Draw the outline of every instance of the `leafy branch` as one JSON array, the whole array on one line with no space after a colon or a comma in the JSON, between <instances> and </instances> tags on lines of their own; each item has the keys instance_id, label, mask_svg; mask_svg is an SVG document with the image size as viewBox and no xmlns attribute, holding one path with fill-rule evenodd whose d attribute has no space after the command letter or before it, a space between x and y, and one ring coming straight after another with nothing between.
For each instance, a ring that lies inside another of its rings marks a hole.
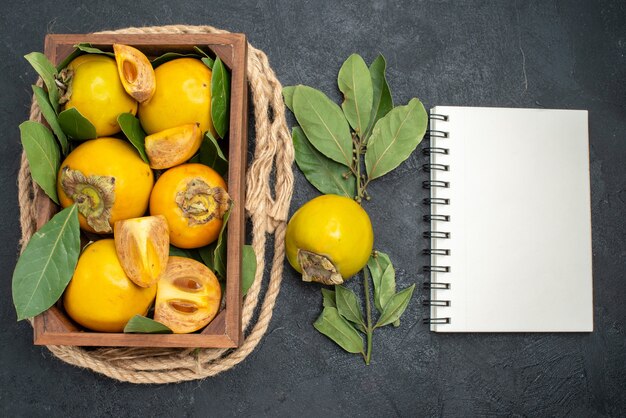
<instances>
[{"instance_id":1,"label":"leafy branch","mask_svg":"<svg viewBox=\"0 0 626 418\"><path fill-rule=\"evenodd\" d=\"M292 129L296 162L308 181L322 193L343 195L352 198L359 203L370 198L367 188L371 181L388 173L405 161L421 142L426 131L428 117L423 105L417 98L411 99L407 105L395 107L385 75L386 62L381 54L368 67L361 56L352 53L343 64L339 72L337 82L344 99L340 107L319 90L303 85L284 87L283 92L286 106L292 111L299 125ZM324 308L322 314L314 324L315 328L349 352L362 354L366 363L370 364L373 330L391 324L397 326L412 296L415 284L396 293L395 271L388 256L375 250L368 263L368 267L363 269L365 306L365 318L356 293L338 284L333 291L322 289ZM374 304L379 314L378 320L373 324L370 296L370 280L374 286ZM366 347L360 337L359 332L366 334Z\"/></svg>"}]
</instances>

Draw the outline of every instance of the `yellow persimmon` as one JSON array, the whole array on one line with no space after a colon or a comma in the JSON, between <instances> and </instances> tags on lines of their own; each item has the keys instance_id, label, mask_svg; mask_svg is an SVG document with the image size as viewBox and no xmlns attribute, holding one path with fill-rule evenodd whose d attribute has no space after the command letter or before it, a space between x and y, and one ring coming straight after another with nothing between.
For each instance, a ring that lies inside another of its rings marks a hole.
<instances>
[{"instance_id":1,"label":"yellow persimmon","mask_svg":"<svg viewBox=\"0 0 626 418\"><path fill-rule=\"evenodd\" d=\"M74 203L78 206L80 227L90 232L103 233L112 233L114 223L119 220L139 217L145 213L154 181L152 170L140 157L137 151L127 142L117 138L104 137L84 142L72 151L62 163L58 174L57 185L58 196L62 207L67 207Z\"/></svg>"},{"instance_id":2,"label":"yellow persimmon","mask_svg":"<svg viewBox=\"0 0 626 418\"><path fill-rule=\"evenodd\" d=\"M75 108L95 126L97 137L112 135L122 130L117 121L119 115L127 112L135 115L137 111L137 102L130 96L126 92L119 77L116 62L113 58L107 56L95 54L86 54L78 57L70 62L62 74L67 81L67 92L62 99L67 100L63 109Z\"/></svg>"},{"instance_id":3,"label":"yellow persimmon","mask_svg":"<svg viewBox=\"0 0 626 418\"><path fill-rule=\"evenodd\" d=\"M211 70L199 60L194 58L180 58L165 63L157 67L155 71L156 83L156 91L151 99L140 104L138 114L143 129L150 135L167 129L186 124L197 124L202 132L209 130L215 134L211 118Z\"/></svg>"},{"instance_id":4,"label":"yellow persimmon","mask_svg":"<svg viewBox=\"0 0 626 418\"><path fill-rule=\"evenodd\" d=\"M369 217L363 208L350 198L331 194L317 197L306 203L295 212L288 224L286 235L286 251L289 262L297 271L303 274L303 280L320 282L326 284L339 284L354 275L366 265L373 248L373 230Z\"/></svg>"},{"instance_id":5,"label":"yellow persimmon","mask_svg":"<svg viewBox=\"0 0 626 418\"><path fill-rule=\"evenodd\" d=\"M181 248L197 248L209 244L217 239L223 222L223 217L231 202L225 181L217 172L207 166L200 164L182 164L166 171L160 176L153 189L150 199L150 215L163 215L167 220L169 227L171 244Z\"/></svg>"},{"instance_id":6,"label":"yellow persimmon","mask_svg":"<svg viewBox=\"0 0 626 418\"><path fill-rule=\"evenodd\" d=\"M137 286L126 275L117 257L113 239L103 239L88 245L80 256L73 276L64 294L63 301L65 310L72 319L81 325L91 330L103 332L121 332L129 320L135 315L145 315L156 295L156 286L145 288Z\"/></svg>"}]
</instances>

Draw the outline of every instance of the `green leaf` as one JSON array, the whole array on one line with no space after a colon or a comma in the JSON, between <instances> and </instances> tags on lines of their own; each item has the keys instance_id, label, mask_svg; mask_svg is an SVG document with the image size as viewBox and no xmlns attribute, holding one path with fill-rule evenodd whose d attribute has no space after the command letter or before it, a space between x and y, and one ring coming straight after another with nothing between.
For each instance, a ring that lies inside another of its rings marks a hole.
<instances>
[{"instance_id":1,"label":"green leaf","mask_svg":"<svg viewBox=\"0 0 626 418\"><path fill-rule=\"evenodd\" d=\"M216 61L203 50L197 46L194 46L194 50L202 57L201 60L208 68L213 69L214 63Z\"/></svg>"},{"instance_id":2,"label":"green leaf","mask_svg":"<svg viewBox=\"0 0 626 418\"><path fill-rule=\"evenodd\" d=\"M296 86L287 86L282 89L282 92L285 104L287 108L293 112L293 96Z\"/></svg>"},{"instance_id":3,"label":"green leaf","mask_svg":"<svg viewBox=\"0 0 626 418\"><path fill-rule=\"evenodd\" d=\"M201 60L208 68L213 69L215 61L212 58L208 57L202 57Z\"/></svg>"},{"instance_id":4,"label":"green leaf","mask_svg":"<svg viewBox=\"0 0 626 418\"><path fill-rule=\"evenodd\" d=\"M226 248L227 234L225 233L229 217L230 216L233 203L223 216L223 222L217 241L207 246L200 248L199 251L201 257L206 266L215 272L220 279L226 279L226 254L227 256Z\"/></svg>"},{"instance_id":5,"label":"green leaf","mask_svg":"<svg viewBox=\"0 0 626 418\"><path fill-rule=\"evenodd\" d=\"M369 137L373 128L377 121L383 117L390 111L393 109L393 101L388 83L387 82L385 74L386 68L386 63L385 58L381 55L379 55L372 63L369 68L371 78L373 87L373 102L371 115L368 127L364 136L365 140Z\"/></svg>"},{"instance_id":6,"label":"green leaf","mask_svg":"<svg viewBox=\"0 0 626 418\"><path fill-rule=\"evenodd\" d=\"M346 351L352 353L364 353L364 347L362 338L354 327L345 319L341 316L336 308L330 307L325 307L320 317L315 321L314 326L318 331L325 335L339 345Z\"/></svg>"},{"instance_id":7,"label":"green leaf","mask_svg":"<svg viewBox=\"0 0 626 418\"><path fill-rule=\"evenodd\" d=\"M58 213L37 232L32 237L18 261L13 274L12 283L12 294L18 320L35 316L51 307L61 296L72 276L80 253L80 233L77 206L73 205Z\"/></svg>"},{"instance_id":8,"label":"green leaf","mask_svg":"<svg viewBox=\"0 0 626 418\"><path fill-rule=\"evenodd\" d=\"M216 244L215 242L206 246L197 249L203 263L213 271L215 272L214 262L215 258L215 250Z\"/></svg>"},{"instance_id":9,"label":"green leaf","mask_svg":"<svg viewBox=\"0 0 626 418\"><path fill-rule=\"evenodd\" d=\"M196 260L196 261L203 262L203 261L199 253L198 249L182 249L172 245L170 245L169 252L169 256L176 256L188 258Z\"/></svg>"},{"instance_id":10,"label":"green leaf","mask_svg":"<svg viewBox=\"0 0 626 418\"><path fill-rule=\"evenodd\" d=\"M217 141L213 136L210 131L206 131L199 152L199 162L212 168L223 177L228 173L228 160L224 155Z\"/></svg>"},{"instance_id":11,"label":"green leaf","mask_svg":"<svg viewBox=\"0 0 626 418\"><path fill-rule=\"evenodd\" d=\"M380 316L378 321L374 328L381 327L392 323L398 320L404 312L412 296L415 287L415 283L407 288L395 294L384 307L384 309Z\"/></svg>"},{"instance_id":12,"label":"green leaf","mask_svg":"<svg viewBox=\"0 0 626 418\"><path fill-rule=\"evenodd\" d=\"M356 194L356 179L349 169L342 165L328 158L318 151L309 141L303 131L300 127L295 126L292 131L292 135L294 144L296 163L309 182L322 193L327 194L334 194L346 196L352 199ZM348 178L343 178L346 173Z\"/></svg>"},{"instance_id":13,"label":"green leaf","mask_svg":"<svg viewBox=\"0 0 626 418\"><path fill-rule=\"evenodd\" d=\"M194 46L193 48L199 55L204 57L211 58L204 50L197 46Z\"/></svg>"},{"instance_id":14,"label":"green leaf","mask_svg":"<svg viewBox=\"0 0 626 418\"><path fill-rule=\"evenodd\" d=\"M362 137L366 130L371 116L373 95L372 81L369 70L365 62L361 56L357 54L351 54L343 64L339 72L337 81L339 89L344 94L344 100L342 104L342 108L345 115L350 124L359 137Z\"/></svg>"},{"instance_id":15,"label":"green leaf","mask_svg":"<svg viewBox=\"0 0 626 418\"><path fill-rule=\"evenodd\" d=\"M42 114L56 136L61 146L62 154L66 156L69 146L67 138L60 126L58 120L57 115L50 103L47 95L43 88L33 85L32 87L37 103L38 104Z\"/></svg>"},{"instance_id":16,"label":"green leaf","mask_svg":"<svg viewBox=\"0 0 626 418\"><path fill-rule=\"evenodd\" d=\"M135 315L129 320L124 329L124 333L135 333L158 334L173 334L172 330L163 324L159 322L149 318L139 315Z\"/></svg>"},{"instance_id":17,"label":"green leaf","mask_svg":"<svg viewBox=\"0 0 626 418\"><path fill-rule=\"evenodd\" d=\"M335 296L337 309L341 316L342 316L349 321L361 325L365 325L361 309L356 294L351 290L343 286L335 285Z\"/></svg>"},{"instance_id":18,"label":"green leaf","mask_svg":"<svg viewBox=\"0 0 626 418\"><path fill-rule=\"evenodd\" d=\"M331 307L336 308L336 304L335 291L330 290L325 288L322 288L321 290L323 298L323 307Z\"/></svg>"},{"instance_id":19,"label":"green leaf","mask_svg":"<svg viewBox=\"0 0 626 418\"><path fill-rule=\"evenodd\" d=\"M76 140L85 140L97 138L96 130L93 124L86 118L75 108L70 108L61 112L58 117L59 124L66 135Z\"/></svg>"},{"instance_id":20,"label":"green leaf","mask_svg":"<svg viewBox=\"0 0 626 418\"><path fill-rule=\"evenodd\" d=\"M365 157L365 163L369 180L376 179L394 169L409 157L422 140L426 130L428 117L423 105L418 99L414 98L405 106L399 106L395 108L377 122L368 141Z\"/></svg>"},{"instance_id":21,"label":"green leaf","mask_svg":"<svg viewBox=\"0 0 626 418\"><path fill-rule=\"evenodd\" d=\"M172 52L168 52L151 61L152 66L156 69L159 66L169 61L180 58L201 58L198 54L193 53L189 54L178 53Z\"/></svg>"},{"instance_id":22,"label":"green leaf","mask_svg":"<svg viewBox=\"0 0 626 418\"><path fill-rule=\"evenodd\" d=\"M188 258L192 258L191 254L188 250L179 248L172 245L170 245L169 252L169 256L175 256Z\"/></svg>"},{"instance_id":23,"label":"green leaf","mask_svg":"<svg viewBox=\"0 0 626 418\"><path fill-rule=\"evenodd\" d=\"M77 48L75 48L73 52L68 55L65 59L58 64L56 68L58 72L59 72L69 65L69 63L79 56L83 54L83 52Z\"/></svg>"},{"instance_id":24,"label":"green leaf","mask_svg":"<svg viewBox=\"0 0 626 418\"><path fill-rule=\"evenodd\" d=\"M242 275L241 273L242 281L241 285L242 289L242 294L245 296L247 292L254 282L257 266L257 262L255 253L253 247L250 245L244 245L242 253Z\"/></svg>"},{"instance_id":25,"label":"green leaf","mask_svg":"<svg viewBox=\"0 0 626 418\"><path fill-rule=\"evenodd\" d=\"M55 203L59 203L57 192L57 174L60 164L60 152L56 141L52 133L48 128L41 124L33 121L25 121L19 126L21 134L21 141L29 163L32 178Z\"/></svg>"},{"instance_id":26,"label":"green leaf","mask_svg":"<svg viewBox=\"0 0 626 418\"><path fill-rule=\"evenodd\" d=\"M56 113L58 112L59 106L59 91L55 80L58 73L53 64L49 61L45 55L39 52L33 52L24 56L42 79L46 87L51 104Z\"/></svg>"},{"instance_id":27,"label":"green leaf","mask_svg":"<svg viewBox=\"0 0 626 418\"><path fill-rule=\"evenodd\" d=\"M125 135L131 143L138 151L143 161L149 164L149 160L145 150L145 139L146 135L141 126L139 119L130 113L121 113L118 117L117 121Z\"/></svg>"},{"instance_id":28,"label":"green leaf","mask_svg":"<svg viewBox=\"0 0 626 418\"><path fill-rule=\"evenodd\" d=\"M230 96L230 75L227 69L218 56L214 62L211 80L211 115L214 127L220 138L224 138L228 130L229 120Z\"/></svg>"},{"instance_id":29,"label":"green leaf","mask_svg":"<svg viewBox=\"0 0 626 418\"><path fill-rule=\"evenodd\" d=\"M374 302L378 311L382 313L383 309L396 292L395 270L387 254L380 252L376 252L376 257L370 256L367 265L371 274L374 287Z\"/></svg>"},{"instance_id":30,"label":"green leaf","mask_svg":"<svg viewBox=\"0 0 626 418\"><path fill-rule=\"evenodd\" d=\"M74 47L83 52L91 54L105 55L110 57L115 58L115 54L112 52L103 51L97 48L93 47L92 47L90 43L80 43L76 45L74 45Z\"/></svg>"},{"instance_id":31,"label":"green leaf","mask_svg":"<svg viewBox=\"0 0 626 418\"><path fill-rule=\"evenodd\" d=\"M349 126L340 107L335 104L322 92L307 86L298 85L295 89L293 96L293 110L296 118L310 142L316 149L329 158L348 167L352 166L353 158L353 144Z\"/></svg>"}]
</instances>

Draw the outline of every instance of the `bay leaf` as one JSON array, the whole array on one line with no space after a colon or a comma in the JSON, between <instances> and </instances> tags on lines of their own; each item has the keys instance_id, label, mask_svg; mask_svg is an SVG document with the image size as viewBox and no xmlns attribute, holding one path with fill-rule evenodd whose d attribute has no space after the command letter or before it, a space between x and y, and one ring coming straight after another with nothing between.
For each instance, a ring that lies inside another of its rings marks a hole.
<instances>
[{"instance_id":1,"label":"bay leaf","mask_svg":"<svg viewBox=\"0 0 626 418\"><path fill-rule=\"evenodd\" d=\"M356 194L356 179L350 170L343 165L336 162L328 158L318 151L310 142L300 127L295 126L292 131L292 135L294 146L296 163L309 182L322 193L327 194L335 194L353 198ZM343 177L347 174L347 178Z\"/></svg>"},{"instance_id":2,"label":"bay leaf","mask_svg":"<svg viewBox=\"0 0 626 418\"><path fill-rule=\"evenodd\" d=\"M228 173L228 160L225 156L220 147L217 140L213 136L210 131L206 131L199 152L199 162L212 168L223 177Z\"/></svg>"},{"instance_id":3,"label":"bay leaf","mask_svg":"<svg viewBox=\"0 0 626 418\"><path fill-rule=\"evenodd\" d=\"M129 320L124 329L124 333L134 333L157 334L171 334L173 333L171 329L165 325L159 322L141 315L135 315Z\"/></svg>"},{"instance_id":4,"label":"bay leaf","mask_svg":"<svg viewBox=\"0 0 626 418\"><path fill-rule=\"evenodd\" d=\"M209 69L213 69L214 64L215 60L202 49L198 46L194 46L194 50L199 54L201 60Z\"/></svg>"},{"instance_id":5,"label":"bay leaf","mask_svg":"<svg viewBox=\"0 0 626 418\"><path fill-rule=\"evenodd\" d=\"M77 205L72 205L58 213L32 236L24 251L18 260L12 279L12 293L18 321L35 316L51 307L61 296L72 276L80 253L80 234Z\"/></svg>"},{"instance_id":6,"label":"bay leaf","mask_svg":"<svg viewBox=\"0 0 626 418\"><path fill-rule=\"evenodd\" d=\"M380 316L378 321L374 328L378 328L393 323L399 319L406 309L411 298L415 287L415 283L407 288L395 294L384 307L384 309Z\"/></svg>"},{"instance_id":7,"label":"bay leaf","mask_svg":"<svg viewBox=\"0 0 626 418\"><path fill-rule=\"evenodd\" d=\"M215 61L212 58L208 57L202 57L201 60L208 68L213 69Z\"/></svg>"},{"instance_id":8,"label":"bay leaf","mask_svg":"<svg viewBox=\"0 0 626 418\"><path fill-rule=\"evenodd\" d=\"M202 263L203 261L201 257L198 249L182 249L172 245L170 245L169 252L169 256L177 256L192 259L198 261Z\"/></svg>"},{"instance_id":9,"label":"bay leaf","mask_svg":"<svg viewBox=\"0 0 626 418\"><path fill-rule=\"evenodd\" d=\"M228 70L219 57L217 57L213 66L213 71L211 79L211 115L214 127L220 138L224 138L227 132L229 123L230 95L230 75Z\"/></svg>"},{"instance_id":10,"label":"bay leaf","mask_svg":"<svg viewBox=\"0 0 626 418\"><path fill-rule=\"evenodd\" d=\"M71 53L63 60L56 66L57 70L60 71L66 67L72 61L79 56L88 53L92 53L106 55L114 58L114 53L110 52L103 51L99 49L95 48L94 49L90 43L81 43L74 45L75 50Z\"/></svg>"},{"instance_id":11,"label":"bay leaf","mask_svg":"<svg viewBox=\"0 0 626 418\"><path fill-rule=\"evenodd\" d=\"M215 247L213 254L213 267L217 275L222 279L226 279L226 259L227 253L226 249L227 233L226 234L228 220L230 216L233 204L231 202L231 205L224 215L223 218L223 222L218 238L216 242Z\"/></svg>"},{"instance_id":12,"label":"bay leaf","mask_svg":"<svg viewBox=\"0 0 626 418\"><path fill-rule=\"evenodd\" d=\"M241 281L242 294L245 296L247 292L254 282L255 277L257 268L257 262L255 252L251 245L244 245L242 252L242 264Z\"/></svg>"},{"instance_id":13,"label":"bay leaf","mask_svg":"<svg viewBox=\"0 0 626 418\"><path fill-rule=\"evenodd\" d=\"M426 130L428 117L423 105L418 99L414 98L405 106L398 106L393 109L376 123L368 140L365 161L367 173L370 180L380 177L394 169L409 157L422 140Z\"/></svg>"},{"instance_id":14,"label":"bay leaf","mask_svg":"<svg viewBox=\"0 0 626 418\"><path fill-rule=\"evenodd\" d=\"M159 66L165 63L175 59L182 58L201 58L198 54L193 53L187 54L171 52L167 52L151 61L152 66L156 69Z\"/></svg>"},{"instance_id":15,"label":"bay leaf","mask_svg":"<svg viewBox=\"0 0 626 418\"><path fill-rule=\"evenodd\" d=\"M383 309L396 291L395 270L387 254L386 254L377 250L376 257L370 256L367 265L371 273L374 289L374 302L378 311L382 313Z\"/></svg>"},{"instance_id":16,"label":"bay leaf","mask_svg":"<svg viewBox=\"0 0 626 418\"><path fill-rule=\"evenodd\" d=\"M93 124L86 118L75 108L70 108L59 113L58 120L59 124L66 135L76 140L85 140L97 138L96 130Z\"/></svg>"},{"instance_id":17,"label":"bay leaf","mask_svg":"<svg viewBox=\"0 0 626 418\"><path fill-rule=\"evenodd\" d=\"M197 46L194 46L193 48L200 56L210 58L212 57L201 48Z\"/></svg>"},{"instance_id":18,"label":"bay leaf","mask_svg":"<svg viewBox=\"0 0 626 418\"><path fill-rule=\"evenodd\" d=\"M344 94L344 100L342 104L343 111L346 118L358 136L362 138L368 126L372 110L373 93L372 80L368 67L361 56L357 54L352 54L346 60L340 69L337 80L339 89Z\"/></svg>"},{"instance_id":19,"label":"bay leaf","mask_svg":"<svg viewBox=\"0 0 626 418\"><path fill-rule=\"evenodd\" d=\"M330 290L325 288L322 288L321 290L323 298L323 307L332 307L336 308L336 306L335 291Z\"/></svg>"},{"instance_id":20,"label":"bay leaf","mask_svg":"<svg viewBox=\"0 0 626 418\"><path fill-rule=\"evenodd\" d=\"M118 116L117 120L124 134L139 153L143 161L148 164L150 163L145 150L145 140L146 134L141 126L139 119L130 113L123 113Z\"/></svg>"},{"instance_id":21,"label":"bay leaf","mask_svg":"<svg viewBox=\"0 0 626 418\"><path fill-rule=\"evenodd\" d=\"M56 84L56 77L58 74L57 70L51 62L47 58L45 55L39 52L33 52L23 56L31 65L42 79L46 87L51 105L56 112L58 112L59 106L59 90Z\"/></svg>"},{"instance_id":22,"label":"bay leaf","mask_svg":"<svg viewBox=\"0 0 626 418\"><path fill-rule=\"evenodd\" d=\"M320 317L315 321L314 326L317 330L332 340L340 346L346 351L352 353L360 353L364 354L364 347L362 338L354 327L345 319L341 316L336 308L330 307L325 307Z\"/></svg>"},{"instance_id":23,"label":"bay leaf","mask_svg":"<svg viewBox=\"0 0 626 418\"><path fill-rule=\"evenodd\" d=\"M312 145L325 156L347 167L353 166L353 143L349 125L340 107L333 102L322 92L307 86L300 85L295 88L293 95L293 109L295 117Z\"/></svg>"},{"instance_id":24,"label":"bay leaf","mask_svg":"<svg viewBox=\"0 0 626 418\"><path fill-rule=\"evenodd\" d=\"M337 309L340 315L352 323L363 326L364 328L365 324L360 306L356 295L352 290L340 285L335 285L335 298Z\"/></svg>"},{"instance_id":25,"label":"bay leaf","mask_svg":"<svg viewBox=\"0 0 626 418\"><path fill-rule=\"evenodd\" d=\"M59 204L57 193L57 175L61 161L60 151L56 141L51 131L46 127L38 122L30 121L26 121L19 125L22 145L25 150L31 173L33 179L42 189L55 203Z\"/></svg>"},{"instance_id":26,"label":"bay leaf","mask_svg":"<svg viewBox=\"0 0 626 418\"><path fill-rule=\"evenodd\" d=\"M175 246L171 245L170 244L169 251L169 256L175 256L188 258L192 258L191 254L188 250L179 248Z\"/></svg>"},{"instance_id":27,"label":"bay leaf","mask_svg":"<svg viewBox=\"0 0 626 418\"><path fill-rule=\"evenodd\" d=\"M214 262L215 258L215 250L216 244L215 242L201 248L197 249L203 263L213 271L215 272Z\"/></svg>"},{"instance_id":28,"label":"bay leaf","mask_svg":"<svg viewBox=\"0 0 626 418\"><path fill-rule=\"evenodd\" d=\"M74 45L74 47L83 52L91 54L95 54L108 56L114 58L115 58L115 54L112 52L104 51L98 48L93 47L90 43L80 43L76 45Z\"/></svg>"},{"instance_id":29,"label":"bay leaf","mask_svg":"<svg viewBox=\"0 0 626 418\"><path fill-rule=\"evenodd\" d=\"M393 101L388 83L387 82L385 74L386 70L386 62L384 57L380 54L372 63L369 68L369 72L371 77L373 89L373 102L370 121L364 137L366 141L369 136L373 128L377 121L386 115L393 107Z\"/></svg>"},{"instance_id":30,"label":"bay leaf","mask_svg":"<svg viewBox=\"0 0 626 418\"><path fill-rule=\"evenodd\" d=\"M56 136L61 148L62 154L66 155L69 148L68 140L65 134L61 128L58 121L57 115L49 101L48 96L42 87L34 85L32 87L35 98L42 114Z\"/></svg>"},{"instance_id":31,"label":"bay leaf","mask_svg":"<svg viewBox=\"0 0 626 418\"><path fill-rule=\"evenodd\" d=\"M76 48L56 66L58 72L59 72L69 65L69 63L79 56L85 53L82 52L82 51L77 48Z\"/></svg>"},{"instance_id":32,"label":"bay leaf","mask_svg":"<svg viewBox=\"0 0 626 418\"><path fill-rule=\"evenodd\" d=\"M286 86L288 87L283 87L282 92L282 93L286 107L293 112L293 96L296 86Z\"/></svg>"}]
</instances>

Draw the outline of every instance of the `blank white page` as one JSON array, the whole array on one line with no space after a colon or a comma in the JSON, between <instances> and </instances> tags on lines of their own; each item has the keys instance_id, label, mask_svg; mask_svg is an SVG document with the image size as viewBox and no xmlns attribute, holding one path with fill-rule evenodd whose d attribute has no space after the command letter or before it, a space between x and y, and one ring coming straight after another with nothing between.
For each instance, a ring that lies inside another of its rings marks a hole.
<instances>
[{"instance_id":1,"label":"blank white page","mask_svg":"<svg viewBox=\"0 0 626 418\"><path fill-rule=\"evenodd\" d=\"M431 197L450 199L448 205L433 205L432 214L449 215L449 222L432 221L431 230L451 233L449 239L432 238L432 248L450 249L450 255L432 255L431 265L451 267L449 272L431 273L432 282L449 283L450 289L431 291L431 299L449 302L449 306L431 307L431 318L450 318L449 324L431 325L431 330L441 332L564 332L593 331L592 264L588 130L588 111L569 110L483 108L437 106L430 111L434 114L448 115L448 121L431 120L431 130L448 132L448 138L431 137L431 147L448 148L449 154L431 154L431 163L449 166L448 171L432 170L431 179L449 182L449 188L431 188Z\"/></svg>"}]
</instances>

